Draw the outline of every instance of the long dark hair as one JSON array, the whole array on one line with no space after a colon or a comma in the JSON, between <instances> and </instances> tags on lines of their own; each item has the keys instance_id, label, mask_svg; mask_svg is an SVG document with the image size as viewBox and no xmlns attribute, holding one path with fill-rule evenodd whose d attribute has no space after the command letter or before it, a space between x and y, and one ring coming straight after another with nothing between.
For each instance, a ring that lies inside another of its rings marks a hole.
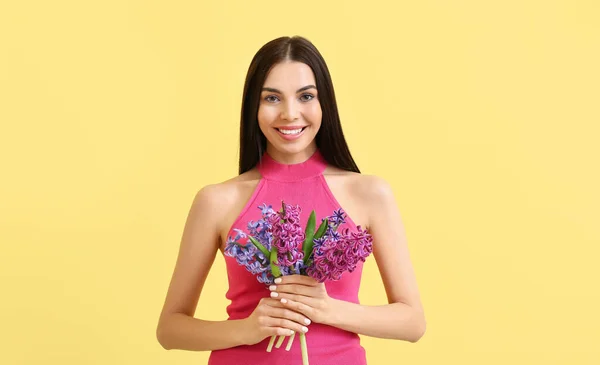
<instances>
[{"instance_id":1,"label":"long dark hair","mask_svg":"<svg viewBox=\"0 0 600 365\"><path fill-rule=\"evenodd\" d=\"M248 70L244 86L242 104L240 130L239 173L241 174L253 168L257 165L266 149L266 138L259 127L257 117L260 99L261 90L268 72L275 64L287 60L305 63L311 68L315 76L319 102L322 110L322 121L321 126L315 138L317 147L326 161L330 164L341 169L361 173L351 154L343 134L333 86L328 68L323 58L315 46L306 38L299 36L292 37L281 37L270 41L261 47L252 60Z\"/></svg>"}]
</instances>

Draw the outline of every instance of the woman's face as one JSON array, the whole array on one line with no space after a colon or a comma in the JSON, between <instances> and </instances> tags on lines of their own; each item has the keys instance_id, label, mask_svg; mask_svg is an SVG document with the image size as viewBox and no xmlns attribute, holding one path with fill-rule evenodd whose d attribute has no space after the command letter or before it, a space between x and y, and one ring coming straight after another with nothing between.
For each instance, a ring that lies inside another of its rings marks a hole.
<instances>
[{"instance_id":1,"label":"woman's face","mask_svg":"<svg viewBox=\"0 0 600 365\"><path fill-rule=\"evenodd\" d=\"M315 77L310 67L304 63L292 61L287 61L273 66L263 85L258 112L258 124L267 141L267 151L273 158L286 163L294 163L306 160L316 149L315 137L321 125L322 113L317 93Z\"/></svg>"}]
</instances>

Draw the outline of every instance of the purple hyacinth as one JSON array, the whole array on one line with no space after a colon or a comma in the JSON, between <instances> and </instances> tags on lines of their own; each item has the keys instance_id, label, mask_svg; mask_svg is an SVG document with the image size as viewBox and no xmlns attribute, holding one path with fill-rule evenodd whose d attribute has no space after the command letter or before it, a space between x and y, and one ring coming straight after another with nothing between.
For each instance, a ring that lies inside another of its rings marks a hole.
<instances>
[{"instance_id":1,"label":"purple hyacinth","mask_svg":"<svg viewBox=\"0 0 600 365\"><path fill-rule=\"evenodd\" d=\"M262 272L257 277L258 281L266 285L270 285L274 283L274 278L270 270L266 270Z\"/></svg>"},{"instance_id":2,"label":"purple hyacinth","mask_svg":"<svg viewBox=\"0 0 600 365\"><path fill-rule=\"evenodd\" d=\"M262 218L255 221L249 221L247 225L247 233L238 228L234 228L235 236L228 238L224 252L226 256L234 258L238 264L246 268L247 271L256 276L258 281L267 285L273 284L274 279L271 270L269 258L252 243L251 243L247 236L252 236L268 250L271 250L273 238L272 227L270 220L272 216L277 214L270 205L263 204L257 208L260 209ZM243 239L248 239L244 245L239 242Z\"/></svg>"},{"instance_id":3,"label":"purple hyacinth","mask_svg":"<svg viewBox=\"0 0 600 365\"><path fill-rule=\"evenodd\" d=\"M257 239L267 250L271 250L272 236L269 229L267 224L264 219L254 221L249 221L248 225L248 235L249 235Z\"/></svg>"},{"instance_id":4,"label":"purple hyacinth","mask_svg":"<svg viewBox=\"0 0 600 365\"><path fill-rule=\"evenodd\" d=\"M234 258L238 264L246 268L246 270L255 275L261 274L269 269L268 260L266 256L252 244L245 244L243 245L236 241L241 238L245 238L247 236L242 232L236 229L237 234L235 238L228 238L224 252L226 256Z\"/></svg>"},{"instance_id":5,"label":"purple hyacinth","mask_svg":"<svg viewBox=\"0 0 600 365\"><path fill-rule=\"evenodd\" d=\"M372 253L372 237L366 230L362 230L359 225L354 233L347 228L342 233L338 231L339 227L346 222L346 215L342 209L335 210L332 215L324 219L327 223L327 227L322 237L313 240L314 245L311 255L305 259L302 248L305 238L305 232L300 223L301 208L297 205L286 204L282 201L282 209L276 213L271 206L264 204L258 207L261 211L261 219L247 222L247 234L239 229L232 229L236 233L234 238L228 238L225 250L226 255L232 257L249 272L256 276L258 281L267 285L272 284L274 279L270 258L262 250L270 251L274 247L277 252L275 264L279 269L281 275L304 274L311 276L320 282L327 280L339 280L344 272L352 272L361 261L365 261L367 256ZM259 248L250 242L249 236L257 240L264 248ZM248 239L246 244L239 244L240 239ZM309 263L308 267L305 262Z\"/></svg>"},{"instance_id":6,"label":"purple hyacinth","mask_svg":"<svg viewBox=\"0 0 600 365\"><path fill-rule=\"evenodd\" d=\"M282 270L282 274L295 265L303 259L304 254L300 248L305 238L305 234L300 224L300 219L301 207L282 203L282 210L276 214L270 215L269 220L272 227L272 231L273 239L272 243L277 249L277 265Z\"/></svg>"},{"instance_id":7,"label":"purple hyacinth","mask_svg":"<svg viewBox=\"0 0 600 365\"><path fill-rule=\"evenodd\" d=\"M273 210L271 205L267 205L264 203L258 207L261 211L262 216L265 218L275 214L277 213Z\"/></svg>"},{"instance_id":8,"label":"purple hyacinth","mask_svg":"<svg viewBox=\"0 0 600 365\"><path fill-rule=\"evenodd\" d=\"M351 232L347 228L337 239L330 235L325 235L323 238L314 240L313 259L312 265L306 270L307 274L320 282L327 280L339 280L344 272L353 272L360 261L364 262L369 254L372 252L372 236L365 230L358 226L356 232Z\"/></svg>"},{"instance_id":9,"label":"purple hyacinth","mask_svg":"<svg viewBox=\"0 0 600 365\"><path fill-rule=\"evenodd\" d=\"M271 248L273 238L271 230L272 230L272 226L270 220L270 216L277 214L270 205L263 204L257 208L261 210L262 219L255 221L248 221L247 227L249 235L255 238L270 252Z\"/></svg>"},{"instance_id":10,"label":"purple hyacinth","mask_svg":"<svg viewBox=\"0 0 600 365\"><path fill-rule=\"evenodd\" d=\"M224 252L226 256L235 257L241 253L242 247L241 245L237 244L233 238L229 237L226 243L225 247Z\"/></svg>"},{"instance_id":11,"label":"purple hyacinth","mask_svg":"<svg viewBox=\"0 0 600 365\"><path fill-rule=\"evenodd\" d=\"M349 247L352 252L353 256L358 258L364 262L369 255L373 252L373 248L372 244L373 238L367 231L363 231L359 225L356 232L345 233L346 238L349 243Z\"/></svg>"},{"instance_id":12,"label":"purple hyacinth","mask_svg":"<svg viewBox=\"0 0 600 365\"><path fill-rule=\"evenodd\" d=\"M340 208L341 209L334 210L334 212L332 216L328 217L329 222L330 226L334 226L336 228L347 221L345 220L346 216L346 215L344 211Z\"/></svg>"},{"instance_id":13,"label":"purple hyacinth","mask_svg":"<svg viewBox=\"0 0 600 365\"><path fill-rule=\"evenodd\" d=\"M238 264L245 266L251 263L257 259L263 259L264 255L261 257L256 257L259 252L258 252L257 248L250 244L242 245L237 242L232 240L228 240L225 249L225 255L235 258Z\"/></svg>"},{"instance_id":14,"label":"purple hyacinth","mask_svg":"<svg viewBox=\"0 0 600 365\"><path fill-rule=\"evenodd\" d=\"M248 271L254 275L256 275L260 274L268 269L267 267L262 264L259 260L254 260L249 262L245 265L245 266Z\"/></svg>"},{"instance_id":15,"label":"purple hyacinth","mask_svg":"<svg viewBox=\"0 0 600 365\"><path fill-rule=\"evenodd\" d=\"M306 268L306 267L303 262L303 260L297 260L293 265L289 266L284 266L280 268L281 274L284 275L302 274Z\"/></svg>"}]
</instances>

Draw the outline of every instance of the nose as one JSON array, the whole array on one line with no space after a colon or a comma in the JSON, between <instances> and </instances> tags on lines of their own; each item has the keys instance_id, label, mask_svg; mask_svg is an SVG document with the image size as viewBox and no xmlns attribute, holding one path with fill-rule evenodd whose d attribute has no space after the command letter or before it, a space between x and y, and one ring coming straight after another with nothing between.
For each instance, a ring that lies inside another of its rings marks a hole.
<instances>
[{"instance_id":1,"label":"nose","mask_svg":"<svg viewBox=\"0 0 600 365\"><path fill-rule=\"evenodd\" d=\"M293 121L297 119L298 119L299 113L299 109L295 101L291 100L286 103L281 103L283 104L281 112L281 118L287 120Z\"/></svg>"}]
</instances>

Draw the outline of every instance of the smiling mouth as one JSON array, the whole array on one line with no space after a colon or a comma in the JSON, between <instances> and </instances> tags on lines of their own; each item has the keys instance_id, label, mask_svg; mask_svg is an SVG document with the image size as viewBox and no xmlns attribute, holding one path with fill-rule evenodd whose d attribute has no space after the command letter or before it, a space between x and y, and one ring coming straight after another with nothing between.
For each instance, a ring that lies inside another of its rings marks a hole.
<instances>
[{"instance_id":1,"label":"smiling mouth","mask_svg":"<svg viewBox=\"0 0 600 365\"><path fill-rule=\"evenodd\" d=\"M293 129L287 129L275 128L277 131L285 135L295 135L299 134L307 128L308 127L299 127L301 128Z\"/></svg>"}]
</instances>

